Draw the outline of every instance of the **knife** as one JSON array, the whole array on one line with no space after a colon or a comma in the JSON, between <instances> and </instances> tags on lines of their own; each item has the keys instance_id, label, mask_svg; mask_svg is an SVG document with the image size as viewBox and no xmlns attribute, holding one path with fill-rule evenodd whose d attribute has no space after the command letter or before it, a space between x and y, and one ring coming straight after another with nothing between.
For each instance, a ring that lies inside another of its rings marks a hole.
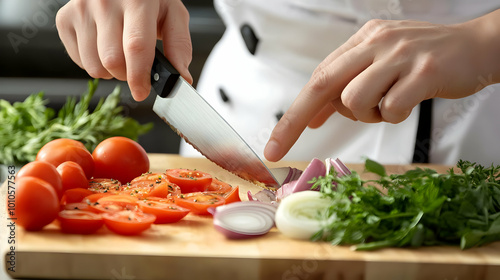
<instances>
[{"instance_id":1,"label":"knife","mask_svg":"<svg viewBox=\"0 0 500 280\"><path fill-rule=\"evenodd\" d=\"M275 177L259 157L244 140L218 113L210 104L205 101L189 83L185 81L157 47L151 73L151 93L157 94L152 110L161 118L180 136L208 159L227 170L246 180L265 188L276 189L280 187L283 178L288 174L286 169L281 168L274 171L279 179Z\"/></svg>"}]
</instances>

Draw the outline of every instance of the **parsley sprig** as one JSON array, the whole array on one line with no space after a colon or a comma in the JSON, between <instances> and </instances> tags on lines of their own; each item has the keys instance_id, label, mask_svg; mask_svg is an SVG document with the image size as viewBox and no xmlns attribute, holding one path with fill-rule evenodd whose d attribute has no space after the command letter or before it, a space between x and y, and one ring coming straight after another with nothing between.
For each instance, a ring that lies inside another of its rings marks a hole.
<instances>
[{"instance_id":1,"label":"parsley sprig","mask_svg":"<svg viewBox=\"0 0 500 280\"><path fill-rule=\"evenodd\" d=\"M480 246L500 239L500 166L485 167L478 164L460 160L457 164L457 169L451 168L444 174L439 174L434 170L426 168L416 168L405 173L388 175L382 165L367 158L365 165L366 172L377 174L380 179L370 180L363 180L357 172L339 178L333 169L327 176L314 179L313 188L320 187L320 191L333 201L328 214L330 218L328 224L319 232L313 236L312 240L324 240L336 244L352 245L355 250L372 250L388 247L413 247L437 245L459 245L463 249Z\"/></svg>"},{"instance_id":2,"label":"parsley sprig","mask_svg":"<svg viewBox=\"0 0 500 280\"><path fill-rule=\"evenodd\" d=\"M57 113L51 108L46 107L48 100L44 98L43 92L33 94L27 97L24 102L17 102L13 104L0 98L0 164L16 164L21 165L34 160L38 151L45 143L58 138L68 138L78 140L85 144L89 151L93 150L98 143L107 138L114 136L124 136L136 140L138 136L147 133L152 127L152 123L142 125L133 119L122 115L123 108L120 104L120 96L121 92L118 85L105 99L101 98L93 111L89 109L90 103L98 85L98 79L88 82L88 89L77 102L77 97L68 97L66 102Z\"/></svg>"}]
</instances>

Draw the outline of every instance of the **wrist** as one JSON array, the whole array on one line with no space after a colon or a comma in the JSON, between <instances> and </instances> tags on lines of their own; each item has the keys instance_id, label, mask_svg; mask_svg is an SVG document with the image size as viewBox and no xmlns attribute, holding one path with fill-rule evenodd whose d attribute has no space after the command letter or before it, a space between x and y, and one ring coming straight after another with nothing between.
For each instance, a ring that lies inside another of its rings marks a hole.
<instances>
[{"instance_id":1,"label":"wrist","mask_svg":"<svg viewBox=\"0 0 500 280\"><path fill-rule=\"evenodd\" d=\"M500 83L500 9L486 15L462 24L466 31L472 36L471 38L478 47L474 49L477 53L475 54L478 79L488 82L484 86L491 84Z\"/></svg>"}]
</instances>

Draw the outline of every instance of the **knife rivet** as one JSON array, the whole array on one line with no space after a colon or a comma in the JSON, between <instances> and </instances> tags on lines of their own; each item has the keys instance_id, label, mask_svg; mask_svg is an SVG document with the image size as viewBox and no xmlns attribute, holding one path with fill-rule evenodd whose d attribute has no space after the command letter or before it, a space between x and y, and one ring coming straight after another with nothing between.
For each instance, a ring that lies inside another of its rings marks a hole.
<instances>
[{"instance_id":1,"label":"knife rivet","mask_svg":"<svg viewBox=\"0 0 500 280\"><path fill-rule=\"evenodd\" d=\"M158 73L155 73L153 76L154 80L157 81L158 81L160 77Z\"/></svg>"}]
</instances>

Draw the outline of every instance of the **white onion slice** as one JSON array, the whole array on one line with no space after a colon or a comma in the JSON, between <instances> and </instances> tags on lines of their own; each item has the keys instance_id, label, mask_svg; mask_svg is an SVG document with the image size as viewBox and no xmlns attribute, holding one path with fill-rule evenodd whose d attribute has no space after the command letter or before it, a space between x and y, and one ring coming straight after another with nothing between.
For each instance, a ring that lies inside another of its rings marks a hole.
<instances>
[{"instance_id":1,"label":"white onion slice","mask_svg":"<svg viewBox=\"0 0 500 280\"><path fill-rule=\"evenodd\" d=\"M256 201L243 201L229 204L210 209L210 212L213 214L214 218L213 222L216 229L230 239L238 239L249 238L264 235L274 226L274 219L276 211L276 207L269 204L263 203Z\"/></svg>"},{"instance_id":2,"label":"white onion slice","mask_svg":"<svg viewBox=\"0 0 500 280\"><path fill-rule=\"evenodd\" d=\"M282 200L276 212L275 220L276 226L281 233L289 237L299 239L308 239L321 229L327 219L326 215L327 211L331 204L330 200L323 197L321 193L316 191L303 191L301 192L293 193Z\"/></svg>"}]
</instances>

